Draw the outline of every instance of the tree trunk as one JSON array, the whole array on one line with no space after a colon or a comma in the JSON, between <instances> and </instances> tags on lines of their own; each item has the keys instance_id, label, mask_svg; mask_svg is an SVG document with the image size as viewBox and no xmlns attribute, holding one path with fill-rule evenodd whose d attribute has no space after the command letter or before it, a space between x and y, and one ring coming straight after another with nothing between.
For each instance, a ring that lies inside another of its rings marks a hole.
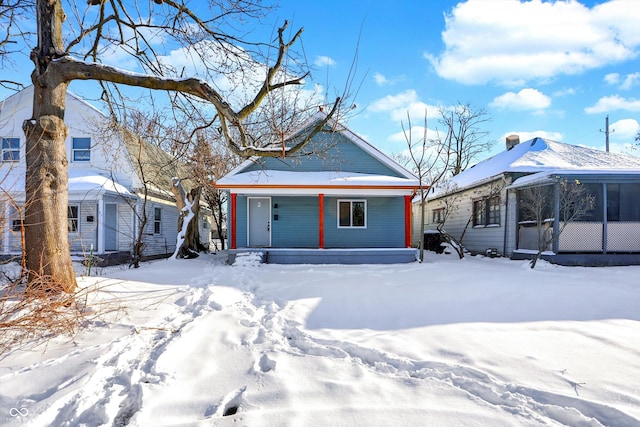
<instances>
[{"instance_id":1,"label":"tree trunk","mask_svg":"<svg viewBox=\"0 0 640 427\"><path fill-rule=\"evenodd\" d=\"M26 134L25 221L25 253L29 287L33 290L40 289L56 292L73 292L77 286L71 258L68 237L68 163L65 142L68 131L63 119L68 84L61 82L54 86L50 85L40 86L34 77L33 119L25 121L23 128Z\"/></svg>"},{"instance_id":2,"label":"tree trunk","mask_svg":"<svg viewBox=\"0 0 640 427\"><path fill-rule=\"evenodd\" d=\"M186 193L179 179L174 179L172 189L176 198L176 203L180 213L178 220L178 233L176 250L173 256L175 258L184 258L189 259L199 257L199 252L208 250L200 242L199 228L198 225L199 204L201 192L201 187L194 188L188 193Z\"/></svg>"},{"instance_id":3,"label":"tree trunk","mask_svg":"<svg viewBox=\"0 0 640 427\"><path fill-rule=\"evenodd\" d=\"M65 142L68 130L64 122L64 116L68 81L57 74L53 60L62 55L62 24L65 18L60 2L37 0L38 46L30 54L35 66L32 76L34 86L33 117L23 123L23 129L26 135L25 218L25 255L28 272L28 287L34 291L42 289L48 292L73 292L77 286L69 249L68 234L68 163Z\"/></svg>"}]
</instances>

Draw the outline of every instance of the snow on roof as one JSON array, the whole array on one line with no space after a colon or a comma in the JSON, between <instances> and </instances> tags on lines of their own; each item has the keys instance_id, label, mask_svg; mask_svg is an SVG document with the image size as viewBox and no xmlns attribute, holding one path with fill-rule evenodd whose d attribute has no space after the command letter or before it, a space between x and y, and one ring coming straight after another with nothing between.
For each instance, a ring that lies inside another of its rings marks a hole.
<instances>
[{"instance_id":1,"label":"snow on roof","mask_svg":"<svg viewBox=\"0 0 640 427\"><path fill-rule=\"evenodd\" d=\"M123 196L133 196L133 194L124 186L104 176L91 171L69 171L68 187L69 192L84 193L88 193L94 191L96 195L102 192L109 192L116 193ZM10 193L23 192L24 190L25 172L23 168L17 168L6 173L0 183L0 187Z\"/></svg>"},{"instance_id":2,"label":"snow on roof","mask_svg":"<svg viewBox=\"0 0 640 427\"><path fill-rule=\"evenodd\" d=\"M104 176L95 174L77 174L70 171L68 183L69 187L69 192L89 192L94 190L98 192L103 191L113 192L125 196L131 196L132 194L127 188Z\"/></svg>"},{"instance_id":3,"label":"snow on roof","mask_svg":"<svg viewBox=\"0 0 640 427\"><path fill-rule=\"evenodd\" d=\"M452 184L459 190L489 181L505 173L523 173L534 174L540 172L563 173L640 173L640 158L632 156L608 152L585 147L562 143L538 137L521 143L508 150L502 152L473 166L447 181L448 189ZM435 196L441 195L442 191L436 191ZM439 188L444 189L444 185Z\"/></svg>"},{"instance_id":4,"label":"snow on roof","mask_svg":"<svg viewBox=\"0 0 640 427\"><path fill-rule=\"evenodd\" d=\"M371 186L387 187L391 186L418 187L418 180L405 178L348 172L325 171L321 172L301 172L266 170L260 170L225 176L215 183L216 187L225 188L233 187L273 186L303 187L308 186L319 187L360 186L364 187Z\"/></svg>"}]
</instances>

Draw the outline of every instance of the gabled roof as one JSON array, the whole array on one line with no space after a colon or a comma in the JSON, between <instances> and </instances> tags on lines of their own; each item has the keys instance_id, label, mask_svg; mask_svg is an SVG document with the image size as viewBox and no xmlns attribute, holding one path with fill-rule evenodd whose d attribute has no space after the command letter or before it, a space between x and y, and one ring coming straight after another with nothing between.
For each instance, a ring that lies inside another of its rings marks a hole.
<instances>
[{"instance_id":1,"label":"gabled roof","mask_svg":"<svg viewBox=\"0 0 640 427\"><path fill-rule=\"evenodd\" d=\"M117 182L118 178L112 174L113 170L106 170L101 166L89 170L75 171L69 167L69 190L73 191L85 187L89 178L93 183L102 182L101 187L104 191L116 191L120 194L130 194L129 190L138 191L147 180L147 189L160 196L170 198L174 197L171 190L173 177L188 178L191 174L184 164L160 148L141 138L119 125L115 125L112 129L118 135L112 134L104 137L114 145L109 148L113 151L112 162L117 156L122 148L126 155L122 160L128 162L131 170L137 179L132 181L132 188L126 189ZM20 110L27 108L31 109L34 87L30 85L10 96L0 102L0 117L15 115ZM71 111L75 111L82 115L82 120L88 120L86 116L97 117L106 123L110 120L108 116L90 103L72 92L66 91L67 115ZM17 177L12 182L12 188L24 188L23 168L20 172L11 172ZM184 186L193 186L193 183L188 183ZM122 140L122 146L116 145ZM3 185L8 183L5 177ZM86 124L88 128L94 124ZM109 167L116 166L110 163Z\"/></svg>"},{"instance_id":2,"label":"gabled roof","mask_svg":"<svg viewBox=\"0 0 640 427\"><path fill-rule=\"evenodd\" d=\"M504 151L473 166L447 181L447 186L454 185L460 190L478 185L492 180L506 173L536 174L541 172L574 174L578 172L586 174L599 173L617 174L640 173L640 158L631 156L603 151L585 147L562 143L539 137L515 145L512 149ZM436 196L440 195L437 191Z\"/></svg>"},{"instance_id":3,"label":"gabled roof","mask_svg":"<svg viewBox=\"0 0 640 427\"><path fill-rule=\"evenodd\" d=\"M415 189L419 185L416 177L408 170L400 165L381 151L347 128L334 120L330 120L327 126L344 136L349 141L399 176L385 176L381 175L329 170L325 171L288 171L262 170L245 171L261 158L255 157L246 160L215 183L215 187L229 189L235 188L266 189L335 189L365 189L372 190ZM326 117L326 113L319 112L308 120L295 132L288 136L287 140L292 139L314 126Z\"/></svg>"}]
</instances>

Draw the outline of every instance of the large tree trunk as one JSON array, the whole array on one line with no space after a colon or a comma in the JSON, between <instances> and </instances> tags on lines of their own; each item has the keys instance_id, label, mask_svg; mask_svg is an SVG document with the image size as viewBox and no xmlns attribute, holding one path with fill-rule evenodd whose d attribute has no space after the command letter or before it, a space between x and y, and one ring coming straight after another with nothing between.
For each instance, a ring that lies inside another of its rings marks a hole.
<instances>
[{"instance_id":1,"label":"large tree trunk","mask_svg":"<svg viewBox=\"0 0 640 427\"><path fill-rule=\"evenodd\" d=\"M172 189L176 198L176 203L179 210L177 245L173 258L195 258L199 256L199 252L208 250L201 244L198 224L199 204L201 192L201 187L195 188L186 193L179 179L174 178Z\"/></svg>"},{"instance_id":2,"label":"large tree trunk","mask_svg":"<svg viewBox=\"0 0 640 427\"><path fill-rule=\"evenodd\" d=\"M72 292L77 286L69 249L68 234L68 163L65 142L68 130L64 122L64 114L68 82L56 78L55 73L47 72L61 44L61 28L64 15L58 2L48 2L38 1L38 12L39 39L38 46L31 54L36 66L32 76L34 86L33 117L22 124L26 135L25 220L25 254L28 273L28 285L31 290L42 289L53 292Z\"/></svg>"}]
</instances>

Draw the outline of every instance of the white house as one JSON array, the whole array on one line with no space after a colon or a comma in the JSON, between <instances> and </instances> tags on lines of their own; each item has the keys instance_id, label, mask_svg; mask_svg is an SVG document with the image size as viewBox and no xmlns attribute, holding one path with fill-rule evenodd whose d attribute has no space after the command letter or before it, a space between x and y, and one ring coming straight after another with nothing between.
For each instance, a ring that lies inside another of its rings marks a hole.
<instances>
[{"instance_id":1,"label":"white house","mask_svg":"<svg viewBox=\"0 0 640 427\"><path fill-rule=\"evenodd\" d=\"M171 187L171 177L177 174L177 164L167 153L123 130L105 131L108 117L91 105L72 93L67 93L65 121L69 129L66 145L68 157L69 182L68 235L72 255L87 256L90 251L104 258L129 258L140 228L144 210L148 219L143 231L144 257L150 258L167 256L173 254L176 244L178 213ZM33 87L31 86L0 102L0 136L2 144L2 161L0 165L0 210L4 220L0 225L0 254L7 256L21 253L20 213L25 200L24 188L25 172L25 137L21 124L32 116ZM203 244L208 245L210 218L204 217L199 220Z\"/></svg>"},{"instance_id":2,"label":"white house","mask_svg":"<svg viewBox=\"0 0 640 427\"><path fill-rule=\"evenodd\" d=\"M526 258L538 250L537 225L521 207L523 189L534 187L545 187L549 194L544 220L547 233L555 233L552 246L546 248L543 258L555 263L569 265L599 265L640 264L640 158L537 138L520 143L517 135L507 138L506 150L471 167L432 191L427 200L426 229L436 229L438 225L455 238L471 253L496 253L519 259ZM562 223L560 193L556 190L562 181L579 183L593 199L593 208L580 218L570 223ZM414 207L414 219L419 219L417 203Z\"/></svg>"}]
</instances>

